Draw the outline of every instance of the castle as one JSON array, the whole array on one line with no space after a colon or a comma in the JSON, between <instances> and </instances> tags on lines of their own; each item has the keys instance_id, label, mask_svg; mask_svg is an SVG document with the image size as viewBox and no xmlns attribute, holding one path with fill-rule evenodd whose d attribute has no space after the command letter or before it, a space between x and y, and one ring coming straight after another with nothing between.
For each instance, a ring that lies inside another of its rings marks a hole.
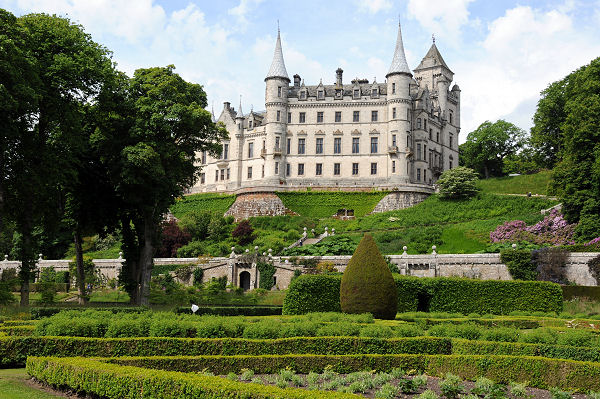
<instances>
[{"instance_id":1,"label":"castle","mask_svg":"<svg viewBox=\"0 0 600 399\"><path fill-rule=\"evenodd\" d=\"M228 192L275 191L310 187L328 189L382 189L406 191L431 192L435 182L443 171L458 166L458 137L460 130L460 88L455 84L450 90L453 74L443 59L434 42L416 69L411 72L405 57L401 29L399 25L395 53L384 83L357 78L348 83L343 81L343 69L337 69L335 83L307 86L297 73L290 82L285 66L279 30L271 66L265 78L265 111L243 114L241 104L236 111L227 101L217 121L225 123L230 138L223 143L221 157L213 158L204 153L198 155L203 168L200 178L190 192Z\"/></svg>"}]
</instances>

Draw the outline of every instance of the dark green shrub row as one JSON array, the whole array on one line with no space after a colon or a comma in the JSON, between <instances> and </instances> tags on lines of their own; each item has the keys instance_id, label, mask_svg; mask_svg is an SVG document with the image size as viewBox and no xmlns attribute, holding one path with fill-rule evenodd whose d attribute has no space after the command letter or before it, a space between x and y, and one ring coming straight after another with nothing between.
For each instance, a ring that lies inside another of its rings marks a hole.
<instances>
[{"instance_id":1,"label":"dark green shrub row","mask_svg":"<svg viewBox=\"0 0 600 399\"><path fill-rule=\"evenodd\" d=\"M27 362L27 372L37 379L51 385L110 399L133 398L143 398L184 399L245 398L275 399L346 398L355 398L355 395L335 392L311 391L295 388L279 388L271 386L233 381L223 378L204 375L140 369L135 367L126 367L80 358L29 358Z\"/></svg>"},{"instance_id":2,"label":"dark green shrub row","mask_svg":"<svg viewBox=\"0 0 600 399\"><path fill-rule=\"evenodd\" d=\"M256 355L302 353L328 354L391 353L408 353L451 354L451 343L449 339L430 337L385 339L350 337L312 337L288 338L271 340L233 339L146 338L116 338L112 339L72 337L0 337L0 367L22 365L28 356L46 356L69 357L79 356L92 357L182 355L235 355L239 354Z\"/></svg>"},{"instance_id":3,"label":"dark green shrub row","mask_svg":"<svg viewBox=\"0 0 600 399\"><path fill-rule=\"evenodd\" d=\"M30 311L32 319L40 319L44 317L48 317L56 314L62 311L68 310L85 311L92 309L100 311L110 311L114 313L141 313L149 310L149 308L143 307L119 306L109 307L95 306L92 302L84 307L82 306L69 306L59 307L55 306L45 307L31 307Z\"/></svg>"},{"instance_id":4,"label":"dark green shrub row","mask_svg":"<svg viewBox=\"0 0 600 399\"><path fill-rule=\"evenodd\" d=\"M564 300L571 300L575 298L588 298L595 301L600 301L600 286L574 286L566 285L561 287L563 292L563 296Z\"/></svg>"},{"instance_id":5,"label":"dark green shrub row","mask_svg":"<svg viewBox=\"0 0 600 399\"><path fill-rule=\"evenodd\" d=\"M533 356L539 356L548 358L565 359L583 361L600 362L600 348L544 344L528 343L476 341L461 339L452 339L452 354L489 355Z\"/></svg>"},{"instance_id":6,"label":"dark green shrub row","mask_svg":"<svg viewBox=\"0 0 600 399\"><path fill-rule=\"evenodd\" d=\"M473 380L483 376L499 383L508 383L512 381L523 382L528 381L530 386L545 389L556 387L563 389L575 389L586 391L600 389L600 363L534 357L491 355L432 355L410 354L384 355L372 354L350 355L310 355L223 356L173 357L141 357L133 358L123 357L105 360L119 365L158 369L169 371L184 371L189 372L207 370L216 374L239 373L243 369L251 369L257 373L272 374L289 367L297 373L320 372L327 366L338 373L347 373L366 370L389 371L394 368L413 370L435 376L443 375L450 372L463 378Z\"/></svg>"},{"instance_id":7,"label":"dark green shrub row","mask_svg":"<svg viewBox=\"0 0 600 399\"><path fill-rule=\"evenodd\" d=\"M513 281L477 280L458 278L424 278L405 276L395 276L398 293L398 312L410 311L455 312L466 314L478 312L482 313L505 314L515 311L529 311L558 312L562 311L562 290L558 284L538 281ZM300 314L319 311L340 311L339 292L340 276L316 275L304 275L293 280L284 299L283 314Z\"/></svg>"},{"instance_id":8,"label":"dark green shrub row","mask_svg":"<svg viewBox=\"0 0 600 399\"><path fill-rule=\"evenodd\" d=\"M0 325L0 332L4 333L9 336L28 336L32 335L35 329L35 325L22 325L4 326Z\"/></svg>"},{"instance_id":9,"label":"dark green shrub row","mask_svg":"<svg viewBox=\"0 0 600 399\"><path fill-rule=\"evenodd\" d=\"M282 315L282 306L212 306L210 307L201 307L196 311L195 315L208 315L231 316L259 316ZM191 308L187 307L180 307L176 309L176 313L181 314L192 314Z\"/></svg>"}]
</instances>

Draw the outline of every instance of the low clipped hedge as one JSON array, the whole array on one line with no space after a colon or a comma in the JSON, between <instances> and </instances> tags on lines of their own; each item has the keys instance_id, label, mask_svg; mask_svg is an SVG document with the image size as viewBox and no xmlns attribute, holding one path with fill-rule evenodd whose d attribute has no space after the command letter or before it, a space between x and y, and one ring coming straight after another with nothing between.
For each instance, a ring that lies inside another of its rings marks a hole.
<instances>
[{"instance_id":1,"label":"low clipped hedge","mask_svg":"<svg viewBox=\"0 0 600 399\"><path fill-rule=\"evenodd\" d=\"M135 356L202 355L236 355L240 354L255 355L271 355L297 353L331 354L368 353L408 353L451 354L451 340L447 338L427 337L401 338L390 339L347 337L312 337L286 338L270 340L246 339L148 338L94 338L72 337L0 337L0 366L5 367L23 365L28 356L45 356L68 357L80 356L91 357Z\"/></svg>"},{"instance_id":2,"label":"low clipped hedge","mask_svg":"<svg viewBox=\"0 0 600 399\"><path fill-rule=\"evenodd\" d=\"M100 311L110 311L115 314L120 313L141 313L149 310L149 308L139 306L135 307L122 305L122 306L117 305L108 307L104 306L95 306L94 303L89 303L85 306L59 306L37 307L31 307L30 312L32 319L39 319L51 316L66 310L73 310L86 311L92 309Z\"/></svg>"},{"instance_id":3,"label":"low clipped hedge","mask_svg":"<svg viewBox=\"0 0 600 399\"><path fill-rule=\"evenodd\" d=\"M68 388L72 390L108 399L135 398L211 399L218 398L303 399L318 398L333 399L356 398L355 395L336 392L312 391L295 388L279 388L272 386L234 381L219 377L187 373L143 369L135 367L120 366L99 361L80 358L40 358L32 357L27 360L27 372L37 379L55 387Z\"/></svg>"},{"instance_id":4,"label":"low clipped hedge","mask_svg":"<svg viewBox=\"0 0 600 399\"><path fill-rule=\"evenodd\" d=\"M121 365L158 369L169 371L185 371L190 372L208 370L216 374L239 373L243 369L249 369L261 374L272 374L289 367L297 373L321 372L326 366L339 373L348 373L365 370L389 371L394 368L399 368L421 372L434 376L441 376L449 372L456 374L465 379L473 380L483 376L500 383L508 383L512 381L523 382L528 381L529 386L545 389L552 387L585 391L600 389L600 363L525 356L479 355L438 355L404 354L390 355L363 354L359 355L275 355L253 356L143 357L129 358L127 357L104 359L108 362Z\"/></svg>"},{"instance_id":5,"label":"low clipped hedge","mask_svg":"<svg viewBox=\"0 0 600 399\"><path fill-rule=\"evenodd\" d=\"M513 281L479 280L460 278L431 278L407 276L394 276L398 293L398 312L412 311L439 312L507 314L514 311L545 312L562 312L563 300L561 287L557 284L539 281ZM341 277L332 275L305 275L297 278L291 283L283 305L283 314L301 314L320 311L340 311L340 304L339 300Z\"/></svg>"},{"instance_id":6,"label":"low clipped hedge","mask_svg":"<svg viewBox=\"0 0 600 399\"><path fill-rule=\"evenodd\" d=\"M211 307L201 307L194 313L197 315L208 315L231 316L261 316L282 315L282 306L213 306ZM176 313L181 314L191 314L193 313L190 307L180 307L176 309Z\"/></svg>"},{"instance_id":7,"label":"low clipped hedge","mask_svg":"<svg viewBox=\"0 0 600 399\"><path fill-rule=\"evenodd\" d=\"M0 332L2 332L8 336L28 336L32 335L35 329L35 325L16 325L6 326L0 325Z\"/></svg>"}]
</instances>

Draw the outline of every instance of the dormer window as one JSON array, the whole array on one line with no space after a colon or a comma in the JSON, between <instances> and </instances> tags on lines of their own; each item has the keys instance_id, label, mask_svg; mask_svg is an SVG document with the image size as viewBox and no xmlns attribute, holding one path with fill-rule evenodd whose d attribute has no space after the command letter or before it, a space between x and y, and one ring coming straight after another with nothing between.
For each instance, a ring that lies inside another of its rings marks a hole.
<instances>
[{"instance_id":1,"label":"dormer window","mask_svg":"<svg viewBox=\"0 0 600 399\"><path fill-rule=\"evenodd\" d=\"M317 99L321 100L324 99L324 91L322 90L318 90L317 93Z\"/></svg>"},{"instance_id":2,"label":"dormer window","mask_svg":"<svg viewBox=\"0 0 600 399\"><path fill-rule=\"evenodd\" d=\"M249 120L248 124L248 128L251 129L252 127L253 121L251 120Z\"/></svg>"},{"instance_id":3,"label":"dormer window","mask_svg":"<svg viewBox=\"0 0 600 399\"><path fill-rule=\"evenodd\" d=\"M359 98L360 96L360 89L354 89L353 92L353 97L355 98Z\"/></svg>"},{"instance_id":4,"label":"dormer window","mask_svg":"<svg viewBox=\"0 0 600 399\"><path fill-rule=\"evenodd\" d=\"M378 90L377 88L373 88L371 92L371 96L373 97L377 97L378 95Z\"/></svg>"},{"instance_id":5,"label":"dormer window","mask_svg":"<svg viewBox=\"0 0 600 399\"><path fill-rule=\"evenodd\" d=\"M342 90L340 89L336 89L336 98L340 99L341 97L342 99Z\"/></svg>"},{"instance_id":6,"label":"dormer window","mask_svg":"<svg viewBox=\"0 0 600 399\"><path fill-rule=\"evenodd\" d=\"M306 100L307 96L306 90L302 90L300 93L300 99L302 100Z\"/></svg>"}]
</instances>

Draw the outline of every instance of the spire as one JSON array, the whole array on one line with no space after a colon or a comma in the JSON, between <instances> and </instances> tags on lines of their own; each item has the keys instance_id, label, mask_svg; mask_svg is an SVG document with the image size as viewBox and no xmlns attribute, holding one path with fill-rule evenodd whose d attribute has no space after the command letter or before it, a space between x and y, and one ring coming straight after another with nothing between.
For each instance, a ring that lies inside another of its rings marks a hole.
<instances>
[{"instance_id":1,"label":"spire","mask_svg":"<svg viewBox=\"0 0 600 399\"><path fill-rule=\"evenodd\" d=\"M268 73L265 79L274 78L282 78L290 80L287 73L284 62L281 44L280 32L278 27L278 32L275 50L272 63Z\"/></svg>"},{"instance_id":2,"label":"spire","mask_svg":"<svg viewBox=\"0 0 600 399\"><path fill-rule=\"evenodd\" d=\"M398 34L397 39L394 56L392 62L390 69L386 77L392 74L401 73L408 74L412 76L410 69L406 60L403 44L400 22L398 28Z\"/></svg>"},{"instance_id":3,"label":"spire","mask_svg":"<svg viewBox=\"0 0 600 399\"><path fill-rule=\"evenodd\" d=\"M213 101L211 108L211 119L213 123L216 123L217 122L214 111L214 103Z\"/></svg>"},{"instance_id":4,"label":"spire","mask_svg":"<svg viewBox=\"0 0 600 399\"><path fill-rule=\"evenodd\" d=\"M431 46L427 53L419 65L415 70L417 70L434 66L442 66L450 70L445 62L434 41Z\"/></svg>"},{"instance_id":5,"label":"spire","mask_svg":"<svg viewBox=\"0 0 600 399\"><path fill-rule=\"evenodd\" d=\"M240 101L238 110L236 116L236 118L243 118L242 106L241 101L242 96L240 94Z\"/></svg>"}]
</instances>

